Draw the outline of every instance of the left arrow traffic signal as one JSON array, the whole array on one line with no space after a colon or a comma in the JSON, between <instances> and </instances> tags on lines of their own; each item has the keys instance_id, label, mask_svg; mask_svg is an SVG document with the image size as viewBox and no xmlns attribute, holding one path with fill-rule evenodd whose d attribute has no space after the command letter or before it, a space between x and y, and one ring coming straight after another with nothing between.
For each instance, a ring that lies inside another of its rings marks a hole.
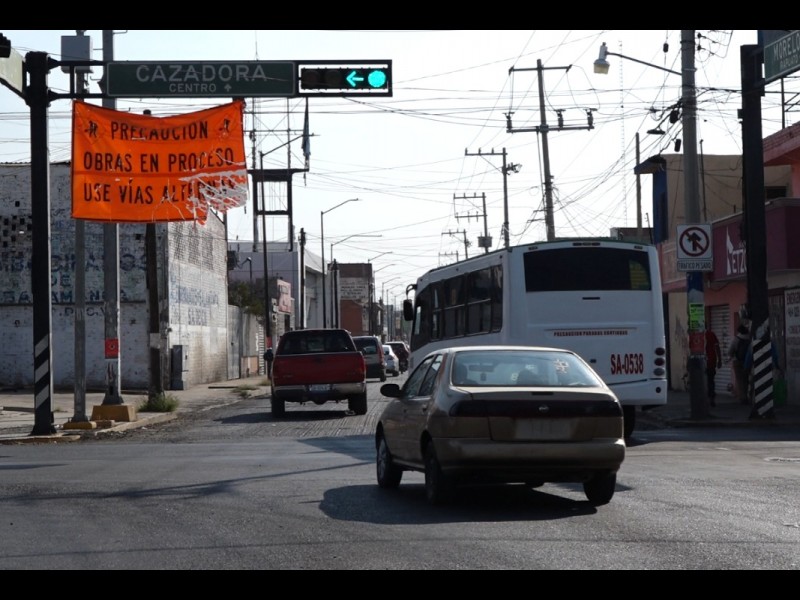
<instances>
[{"instance_id":1,"label":"left arrow traffic signal","mask_svg":"<svg viewBox=\"0 0 800 600\"><path fill-rule=\"evenodd\" d=\"M298 94L303 95L355 95L372 94L391 95L391 70L388 64L374 65L319 65L307 66L300 64Z\"/></svg>"}]
</instances>

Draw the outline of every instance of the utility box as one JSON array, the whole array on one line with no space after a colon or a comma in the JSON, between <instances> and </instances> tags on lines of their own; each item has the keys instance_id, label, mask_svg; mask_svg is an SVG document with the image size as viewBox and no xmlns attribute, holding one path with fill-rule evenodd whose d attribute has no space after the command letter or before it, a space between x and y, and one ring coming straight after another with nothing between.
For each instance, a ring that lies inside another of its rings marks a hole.
<instances>
[{"instance_id":1,"label":"utility box","mask_svg":"<svg viewBox=\"0 0 800 600\"><path fill-rule=\"evenodd\" d=\"M183 380L184 364L184 345L176 345L171 348L170 362L171 366L170 389L175 390L185 390L185 385Z\"/></svg>"},{"instance_id":2,"label":"utility box","mask_svg":"<svg viewBox=\"0 0 800 600\"><path fill-rule=\"evenodd\" d=\"M76 35L74 36L62 36L61 41L61 50L62 60L67 61L88 61L92 59L92 42L90 37L85 35ZM87 73L92 72L91 66L87 65L76 66L74 67L61 65L62 71L69 72L73 67L77 73Z\"/></svg>"}]
</instances>

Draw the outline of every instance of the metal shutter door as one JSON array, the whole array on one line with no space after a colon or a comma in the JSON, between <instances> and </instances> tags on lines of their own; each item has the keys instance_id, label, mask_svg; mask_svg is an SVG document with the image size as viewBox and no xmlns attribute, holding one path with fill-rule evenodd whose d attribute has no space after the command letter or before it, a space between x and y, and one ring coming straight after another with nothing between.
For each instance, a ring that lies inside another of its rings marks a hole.
<instances>
[{"instance_id":1,"label":"metal shutter door","mask_svg":"<svg viewBox=\"0 0 800 600\"><path fill-rule=\"evenodd\" d=\"M710 328L716 335L720 342L720 346L722 354L722 366L716 373L715 385L718 395L732 395L732 379L733 377L731 365L727 360L726 353L732 339L732 332L730 326L730 314L729 305L710 306Z\"/></svg>"}]
</instances>

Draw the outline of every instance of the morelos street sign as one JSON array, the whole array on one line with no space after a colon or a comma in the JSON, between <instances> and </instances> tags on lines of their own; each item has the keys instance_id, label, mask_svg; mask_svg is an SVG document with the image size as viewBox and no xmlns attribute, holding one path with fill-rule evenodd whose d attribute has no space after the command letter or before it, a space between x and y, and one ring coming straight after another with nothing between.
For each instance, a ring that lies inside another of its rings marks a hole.
<instances>
[{"instance_id":1,"label":"morelos street sign","mask_svg":"<svg viewBox=\"0 0 800 600\"><path fill-rule=\"evenodd\" d=\"M226 61L152 61L148 62L114 61L107 64L105 72L105 93L110 97L278 97L295 97L297 85L297 70L295 62L261 61L230 62Z\"/></svg>"},{"instance_id":2,"label":"morelos street sign","mask_svg":"<svg viewBox=\"0 0 800 600\"><path fill-rule=\"evenodd\" d=\"M764 63L765 83L769 83L775 80L790 74L800 69L800 31L795 30L772 42L767 44L764 48Z\"/></svg>"}]
</instances>

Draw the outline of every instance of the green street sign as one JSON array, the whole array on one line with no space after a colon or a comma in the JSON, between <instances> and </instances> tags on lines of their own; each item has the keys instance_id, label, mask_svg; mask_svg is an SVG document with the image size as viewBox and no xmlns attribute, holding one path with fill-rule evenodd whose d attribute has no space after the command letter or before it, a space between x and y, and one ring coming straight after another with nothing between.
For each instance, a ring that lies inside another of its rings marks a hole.
<instances>
[{"instance_id":1,"label":"green street sign","mask_svg":"<svg viewBox=\"0 0 800 600\"><path fill-rule=\"evenodd\" d=\"M764 61L765 83L769 83L775 80L790 74L800 69L800 31L793 31L769 44L764 47Z\"/></svg>"},{"instance_id":2,"label":"green street sign","mask_svg":"<svg viewBox=\"0 0 800 600\"><path fill-rule=\"evenodd\" d=\"M296 96L297 80L296 63L276 61L249 61L241 62L213 61L152 61L146 62L119 61L108 63L105 70L105 93L110 97L290 97Z\"/></svg>"}]
</instances>

